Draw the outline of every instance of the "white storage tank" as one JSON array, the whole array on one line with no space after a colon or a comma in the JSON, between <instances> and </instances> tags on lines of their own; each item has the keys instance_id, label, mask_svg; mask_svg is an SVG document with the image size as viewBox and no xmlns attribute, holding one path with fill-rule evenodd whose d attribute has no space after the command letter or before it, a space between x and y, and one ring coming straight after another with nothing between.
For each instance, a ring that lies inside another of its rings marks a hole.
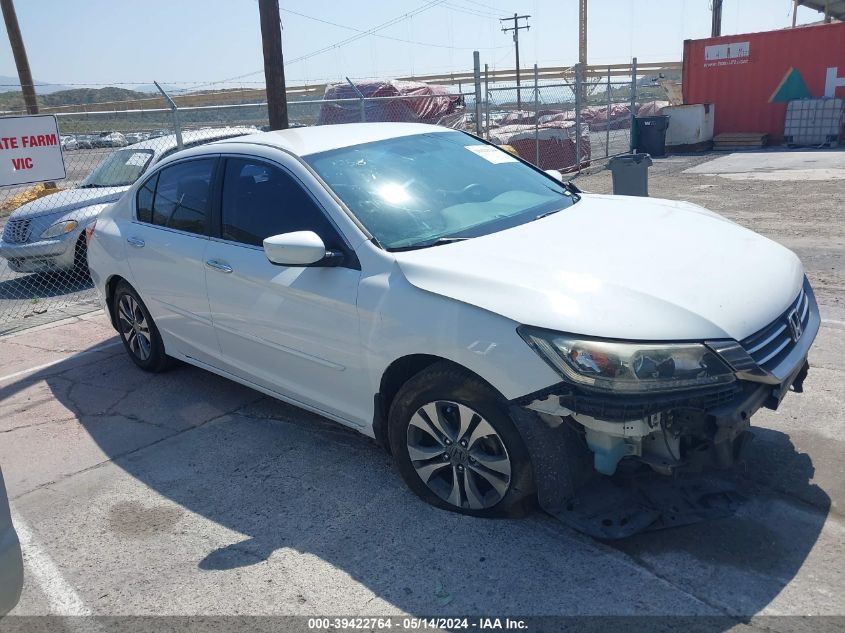
<instances>
[{"instance_id":1,"label":"white storage tank","mask_svg":"<svg viewBox=\"0 0 845 633\"><path fill-rule=\"evenodd\" d=\"M845 99L823 97L789 101L787 107L784 132L784 143L789 146L827 146L834 147L838 145L843 126L843 117L845 117Z\"/></svg>"}]
</instances>

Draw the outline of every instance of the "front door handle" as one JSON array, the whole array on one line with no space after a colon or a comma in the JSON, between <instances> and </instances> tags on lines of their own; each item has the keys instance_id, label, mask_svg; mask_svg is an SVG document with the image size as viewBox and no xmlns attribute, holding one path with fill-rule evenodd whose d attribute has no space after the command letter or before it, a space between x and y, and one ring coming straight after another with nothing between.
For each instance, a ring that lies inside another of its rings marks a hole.
<instances>
[{"instance_id":1,"label":"front door handle","mask_svg":"<svg viewBox=\"0 0 845 633\"><path fill-rule=\"evenodd\" d=\"M128 239L127 237L127 242L131 245L138 248L141 248L145 246L145 241L142 239L134 237L129 237Z\"/></svg>"},{"instance_id":2,"label":"front door handle","mask_svg":"<svg viewBox=\"0 0 845 633\"><path fill-rule=\"evenodd\" d=\"M226 263L211 259L212 260L207 260L206 265L211 268L218 271L225 273L233 273L233 268Z\"/></svg>"}]
</instances>

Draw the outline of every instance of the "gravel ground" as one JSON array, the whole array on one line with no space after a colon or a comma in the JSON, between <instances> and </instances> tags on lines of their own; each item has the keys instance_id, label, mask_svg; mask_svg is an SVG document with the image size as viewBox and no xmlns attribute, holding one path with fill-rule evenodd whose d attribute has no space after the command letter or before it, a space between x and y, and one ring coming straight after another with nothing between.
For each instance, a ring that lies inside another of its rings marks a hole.
<instances>
[{"instance_id":1,"label":"gravel ground","mask_svg":"<svg viewBox=\"0 0 845 633\"><path fill-rule=\"evenodd\" d=\"M798 154L822 155L836 165L836 170L845 175L845 151L799 152L773 151L732 155L739 169L718 175L706 173L708 164L716 158L726 157L724 153L687 156L673 156L663 159L655 159L649 174L649 194L653 197L690 201L718 212L731 219L788 247L798 254L804 264L822 309L823 316L845 321L845 181L826 171L824 179L809 179L812 175L802 172L799 179L768 179L765 173L774 171L779 161L788 170L793 167ZM599 193L612 193L611 171L598 167L591 174L577 176L574 181L584 190ZM686 172L691 168L702 170L697 173ZM757 171L757 165L770 168ZM791 177L778 171L777 176ZM723 171L717 167L711 171Z\"/></svg>"}]
</instances>

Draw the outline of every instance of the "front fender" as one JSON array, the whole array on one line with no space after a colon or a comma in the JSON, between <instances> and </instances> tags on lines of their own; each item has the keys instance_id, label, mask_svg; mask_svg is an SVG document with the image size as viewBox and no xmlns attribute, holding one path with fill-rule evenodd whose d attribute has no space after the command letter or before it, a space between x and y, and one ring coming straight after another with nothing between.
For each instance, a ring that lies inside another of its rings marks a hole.
<instances>
[{"instance_id":1,"label":"front fender","mask_svg":"<svg viewBox=\"0 0 845 633\"><path fill-rule=\"evenodd\" d=\"M362 278L359 290L358 304L361 328L361 338L371 382L376 393L384 370L395 360L412 354L428 354L451 361L468 369L486 381L509 401L560 382L560 378L520 337L516 329L518 324L506 318L475 306L419 289L408 282L396 265L389 272Z\"/></svg>"}]
</instances>

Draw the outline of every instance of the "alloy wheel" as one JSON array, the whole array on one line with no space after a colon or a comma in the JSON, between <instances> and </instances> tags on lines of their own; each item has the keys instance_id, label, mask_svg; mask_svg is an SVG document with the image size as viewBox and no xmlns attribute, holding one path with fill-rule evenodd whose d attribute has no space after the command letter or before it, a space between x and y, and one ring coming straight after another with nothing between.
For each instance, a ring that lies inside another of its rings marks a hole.
<instances>
[{"instance_id":1,"label":"alloy wheel","mask_svg":"<svg viewBox=\"0 0 845 633\"><path fill-rule=\"evenodd\" d=\"M129 294L123 294L118 303L118 319L121 333L131 353L144 362L150 357L152 345L148 320L137 300Z\"/></svg>"},{"instance_id":2,"label":"alloy wheel","mask_svg":"<svg viewBox=\"0 0 845 633\"><path fill-rule=\"evenodd\" d=\"M407 450L413 467L420 478L439 497L455 507L474 510L481 510L493 507L507 494L511 481L511 461L501 436L483 416L468 406L455 402L439 400L422 405L412 416L407 431Z\"/></svg>"}]
</instances>

